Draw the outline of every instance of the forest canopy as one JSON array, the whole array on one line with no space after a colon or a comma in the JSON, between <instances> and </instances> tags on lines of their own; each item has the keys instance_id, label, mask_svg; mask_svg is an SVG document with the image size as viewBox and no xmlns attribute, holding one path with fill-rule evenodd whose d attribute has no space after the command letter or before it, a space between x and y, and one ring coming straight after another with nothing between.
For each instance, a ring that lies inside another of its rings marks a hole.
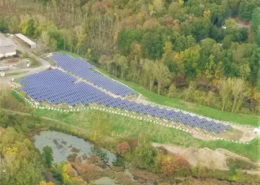
<instances>
[{"instance_id":1,"label":"forest canopy","mask_svg":"<svg viewBox=\"0 0 260 185\"><path fill-rule=\"evenodd\" d=\"M207 105L221 110L256 114L260 112L260 81L260 71L259 67L260 55L260 2L256 0L150 0L105 0L101 1L91 0L27 0L27 4L22 0L0 0L1 11L0 16L0 32L21 32L39 41L45 45L46 49L51 51L64 50L76 53L87 58L117 77L137 83L150 90L161 95L180 98L189 101Z\"/></svg>"}]
</instances>

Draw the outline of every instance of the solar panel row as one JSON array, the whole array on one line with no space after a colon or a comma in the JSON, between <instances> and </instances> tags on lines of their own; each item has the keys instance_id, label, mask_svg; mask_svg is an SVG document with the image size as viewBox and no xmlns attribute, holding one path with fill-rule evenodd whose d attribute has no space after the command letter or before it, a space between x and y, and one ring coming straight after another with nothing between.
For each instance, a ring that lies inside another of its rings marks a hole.
<instances>
[{"instance_id":1,"label":"solar panel row","mask_svg":"<svg viewBox=\"0 0 260 185\"><path fill-rule=\"evenodd\" d=\"M134 112L162 118L183 124L189 125L191 127L195 127L203 129L208 131L212 131L218 133L231 128L229 125L225 125L212 121L200 118L196 116L192 116L179 111L169 110L157 107L158 106L152 107L154 106L140 104L126 100L121 99L112 97L96 88L88 84L83 82L75 83L77 79L57 69L53 70L50 70L29 76L21 81L24 86L22 89L33 99L38 102L44 101L48 101L54 104L64 103L68 104L72 106L79 104L87 105L93 103L126 110Z\"/></svg>"},{"instance_id":2,"label":"solar panel row","mask_svg":"<svg viewBox=\"0 0 260 185\"><path fill-rule=\"evenodd\" d=\"M93 71L94 66L79 58L74 59L69 56L65 54L59 54L57 55L53 55L51 58L56 61L57 65L65 70L70 72L77 76L78 76L112 93L121 96L125 96L137 93L133 90L125 86L102 75L98 73Z\"/></svg>"}]
</instances>

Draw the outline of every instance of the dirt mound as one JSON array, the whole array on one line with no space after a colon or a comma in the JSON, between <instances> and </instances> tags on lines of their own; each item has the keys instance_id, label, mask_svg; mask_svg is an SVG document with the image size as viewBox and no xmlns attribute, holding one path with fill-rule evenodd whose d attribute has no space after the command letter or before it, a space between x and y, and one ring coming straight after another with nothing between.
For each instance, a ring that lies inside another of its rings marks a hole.
<instances>
[{"instance_id":1,"label":"dirt mound","mask_svg":"<svg viewBox=\"0 0 260 185\"><path fill-rule=\"evenodd\" d=\"M206 167L210 169L227 170L229 170L227 163L227 159L237 159L252 163L249 159L236 154L224 149L219 148L219 149L214 150L207 148L202 148L190 147L186 148L179 146L172 145L160 144L154 143L153 145L156 147L163 147L169 152L178 155L182 155L187 159L191 166L198 166L198 165ZM259 164L254 163L254 164L259 166Z\"/></svg>"}]
</instances>

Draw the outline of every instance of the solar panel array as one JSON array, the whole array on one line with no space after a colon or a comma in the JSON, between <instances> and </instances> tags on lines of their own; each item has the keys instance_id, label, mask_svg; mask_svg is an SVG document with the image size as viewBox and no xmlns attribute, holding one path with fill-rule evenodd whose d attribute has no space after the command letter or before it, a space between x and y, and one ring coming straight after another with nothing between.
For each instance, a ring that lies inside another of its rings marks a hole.
<instances>
[{"instance_id":1,"label":"solar panel array","mask_svg":"<svg viewBox=\"0 0 260 185\"><path fill-rule=\"evenodd\" d=\"M51 58L56 61L56 64L63 69L72 73L75 75L80 77L114 94L121 96L125 96L137 93L133 90L124 85L110 79L92 70L94 66L79 58L73 58L65 54L56 54L58 55L53 55Z\"/></svg>"},{"instance_id":2,"label":"solar panel array","mask_svg":"<svg viewBox=\"0 0 260 185\"><path fill-rule=\"evenodd\" d=\"M44 101L48 101L53 104L65 103L73 106L79 104L87 105L93 103L125 110L157 117L162 118L183 124L189 125L191 127L195 127L203 129L209 131L213 131L214 133L218 133L231 128L229 125L225 125L196 116L192 116L184 113L180 111L169 110L155 106L145 105L118 98L115 98L86 83L82 82L76 83L77 79L57 69L53 70L50 70L29 76L22 80L21 82L25 86L21 89L24 91L33 99L38 102Z\"/></svg>"}]
</instances>

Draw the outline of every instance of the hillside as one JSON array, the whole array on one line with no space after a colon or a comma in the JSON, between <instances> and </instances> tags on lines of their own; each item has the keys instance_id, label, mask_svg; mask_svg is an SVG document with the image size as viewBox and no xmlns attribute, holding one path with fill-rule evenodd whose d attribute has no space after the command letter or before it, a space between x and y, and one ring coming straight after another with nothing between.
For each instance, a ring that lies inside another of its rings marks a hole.
<instances>
[{"instance_id":1,"label":"hillside","mask_svg":"<svg viewBox=\"0 0 260 185\"><path fill-rule=\"evenodd\" d=\"M186 185L258 185L260 181L260 0L0 0L0 185Z\"/></svg>"},{"instance_id":2,"label":"hillside","mask_svg":"<svg viewBox=\"0 0 260 185\"><path fill-rule=\"evenodd\" d=\"M260 9L258 0L248 1L203 1L199 0L193 1L167 1L161 0L145 1L141 0L137 2L125 0L120 1L106 0L102 1L82 0L77 1L67 0L43 0L11 1L2 0L0 4L4 12L0 13L0 30L6 32L21 32L42 42L50 51L61 50L67 50L88 58L92 62L102 67L108 72L122 79L137 83L149 90L161 95L182 99L186 101L193 102L226 111L259 114L259 94L257 90L259 75L259 24Z\"/></svg>"}]
</instances>

